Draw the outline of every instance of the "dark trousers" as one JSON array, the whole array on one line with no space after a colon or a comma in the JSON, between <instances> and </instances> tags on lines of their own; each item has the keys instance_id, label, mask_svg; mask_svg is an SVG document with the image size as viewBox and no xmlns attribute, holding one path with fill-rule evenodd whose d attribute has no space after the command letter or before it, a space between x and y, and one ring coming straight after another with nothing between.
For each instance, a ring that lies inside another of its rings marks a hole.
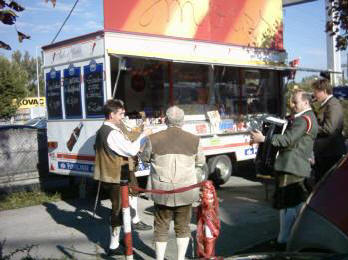
<instances>
[{"instance_id":1,"label":"dark trousers","mask_svg":"<svg viewBox=\"0 0 348 260\"><path fill-rule=\"evenodd\" d=\"M108 191L112 206L111 217L111 227L114 228L122 225L122 210L121 197L120 184L110 183L103 183L105 190L107 190Z\"/></svg>"},{"instance_id":2,"label":"dark trousers","mask_svg":"<svg viewBox=\"0 0 348 260\"><path fill-rule=\"evenodd\" d=\"M155 204L154 221L154 242L168 242L168 233L171 220L174 219L174 228L177 238L182 238L190 236L190 231L189 224L191 219L192 211L192 204L188 205L173 207L164 206L164 205Z\"/></svg>"},{"instance_id":3,"label":"dark trousers","mask_svg":"<svg viewBox=\"0 0 348 260\"><path fill-rule=\"evenodd\" d=\"M314 168L315 172L315 179L316 183L318 183L329 169L337 162L338 162L342 155L337 155L335 156L316 157L315 159L316 161Z\"/></svg>"}]
</instances>

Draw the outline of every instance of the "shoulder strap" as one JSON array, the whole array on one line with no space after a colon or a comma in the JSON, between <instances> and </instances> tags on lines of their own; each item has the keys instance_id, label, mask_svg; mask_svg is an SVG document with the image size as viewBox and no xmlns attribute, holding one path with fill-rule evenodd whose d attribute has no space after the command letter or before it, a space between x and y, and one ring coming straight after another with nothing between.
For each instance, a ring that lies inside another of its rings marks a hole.
<instances>
[{"instance_id":1,"label":"shoulder strap","mask_svg":"<svg viewBox=\"0 0 348 260\"><path fill-rule=\"evenodd\" d=\"M306 115L302 115L301 117L304 118L307 124L307 127L306 134L309 134L312 128L312 121L310 117Z\"/></svg>"}]
</instances>

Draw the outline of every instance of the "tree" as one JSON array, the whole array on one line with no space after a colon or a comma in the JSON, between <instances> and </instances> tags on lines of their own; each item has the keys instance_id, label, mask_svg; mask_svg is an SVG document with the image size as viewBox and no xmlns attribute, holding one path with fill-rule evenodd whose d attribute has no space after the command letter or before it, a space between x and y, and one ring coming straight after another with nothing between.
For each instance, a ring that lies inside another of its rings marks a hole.
<instances>
[{"instance_id":1,"label":"tree","mask_svg":"<svg viewBox=\"0 0 348 260\"><path fill-rule=\"evenodd\" d=\"M0 93L2 93L0 97L0 117L8 119L15 114L19 104L20 100L27 95L26 84L28 80L26 72L22 70L20 66L15 62L11 62L6 58L0 55Z\"/></svg>"},{"instance_id":2,"label":"tree","mask_svg":"<svg viewBox=\"0 0 348 260\"><path fill-rule=\"evenodd\" d=\"M36 96L37 92L37 59L29 56L31 55L28 53L30 52L26 51L23 56L20 51L16 51L12 53L12 62L16 62L21 68L23 70L27 73L28 83L27 81L26 87L28 91L28 95L32 96ZM39 77L40 83L39 81L40 89L40 95L44 95L44 83L42 70L40 69L39 72ZM39 69L40 67L41 69L42 62L40 57L38 57Z\"/></svg>"},{"instance_id":3,"label":"tree","mask_svg":"<svg viewBox=\"0 0 348 260\"><path fill-rule=\"evenodd\" d=\"M16 20L18 16L16 12L21 12L25 10L25 8L17 3L16 1L0 0L0 21L5 24L8 25L15 25L16 21ZM19 42L21 42L25 39L30 39L30 36L27 35L22 32L18 31L16 27L15 27L17 34ZM11 46L6 43L0 40L0 48L2 48L7 50L11 50ZM45 0L46 4L49 1L52 3L52 4L54 8L56 4L56 0L49 0Z\"/></svg>"},{"instance_id":4,"label":"tree","mask_svg":"<svg viewBox=\"0 0 348 260\"><path fill-rule=\"evenodd\" d=\"M348 0L329 0L330 5L326 7L328 16L328 17L332 18L327 21L326 26L326 31L332 35L336 35L336 49L342 51L347 49L348 41Z\"/></svg>"}]
</instances>

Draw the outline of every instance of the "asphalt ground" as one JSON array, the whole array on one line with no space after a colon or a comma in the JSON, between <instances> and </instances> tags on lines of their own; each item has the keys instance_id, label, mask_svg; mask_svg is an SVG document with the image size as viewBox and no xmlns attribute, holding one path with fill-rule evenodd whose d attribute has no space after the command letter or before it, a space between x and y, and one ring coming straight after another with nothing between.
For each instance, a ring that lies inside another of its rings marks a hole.
<instances>
[{"instance_id":1,"label":"asphalt ground","mask_svg":"<svg viewBox=\"0 0 348 260\"><path fill-rule=\"evenodd\" d=\"M0 212L0 240L5 242L2 252L3 257L21 248L31 247L30 256L40 259L110 259L105 254L105 250L108 246L109 236L109 226L108 222L110 211L110 203L108 199L102 199L95 216L93 219L93 198L87 199L78 199L61 201L56 203L46 203L36 206ZM219 199L219 214L221 222L220 235L216 244L216 255L226 259L235 254L243 253L276 237L279 223L277 211L272 208L265 194L265 186L255 179L249 180L238 177L231 177L228 183L220 187L217 191ZM133 232L134 259L155 259L155 252L153 242L153 230L148 231ZM140 197L138 202L141 218L145 223L153 224L153 202ZM191 259L195 257L195 244L196 216L194 212L190 226L193 238L187 251L186 258ZM176 259L176 247L175 236L172 225L166 253L166 259ZM12 259L19 259L27 254L26 250L14 254Z\"/></svg>"}]
</instances>

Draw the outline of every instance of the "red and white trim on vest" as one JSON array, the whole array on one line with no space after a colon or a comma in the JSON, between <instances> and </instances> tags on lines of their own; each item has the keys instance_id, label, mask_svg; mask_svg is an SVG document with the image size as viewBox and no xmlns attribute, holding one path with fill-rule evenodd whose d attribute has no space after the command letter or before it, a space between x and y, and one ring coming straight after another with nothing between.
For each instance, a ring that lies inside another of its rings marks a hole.
<instances>
[{"instance_id":1,"label":"red and white trim on vest","mask_svg":"<svg viewBox=\"0 0 348 260\"><path fill-rule=\"evenodd\" d=\"M306 115L302 115L302 118L304 118L307 124L307 127L306 134L309 134L312 128L312 121L310 117Z\"/></svg>"}]
</instances>

